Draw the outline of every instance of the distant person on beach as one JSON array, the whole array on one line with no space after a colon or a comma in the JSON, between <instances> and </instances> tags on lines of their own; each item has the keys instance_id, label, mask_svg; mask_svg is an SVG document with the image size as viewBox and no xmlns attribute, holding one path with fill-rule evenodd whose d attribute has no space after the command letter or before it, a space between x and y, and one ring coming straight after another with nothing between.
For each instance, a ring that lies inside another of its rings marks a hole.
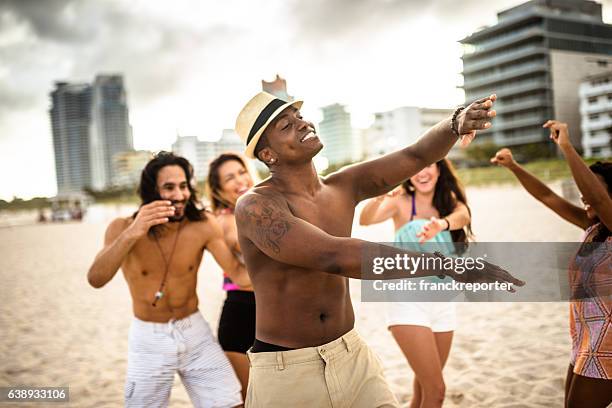
<instances>
[{"instance_id":1,"label":"distant person on beach","mask_svg":"<svg viewBox=\"0 0 612 408\"><path fill-rule=\"evenodd\" d=\"M369 201L362 211L360 217L360 225L369 225L393 219L395 230L394 242L402 243L404 248L416 251L429 252L434 248L447 255L457 254L453 242L467 243L471 233L471 215L467 202L465 192L449 160L443 159L426 167L403 183L402 187L389 194L377 197ZM442 371L449 354L456 324L456 305L452 302L418 302L390 302L386 303L387 326L415 373L411 408L419 408L444 399L445 387ZM436 276L422 279L440 281Z\"/></svg>"},{"instance_id":2,"label":"distant person on beach","mask_svg":"<svg viewBox=\"0 0 612 408\"><path fill-rule=\"evenodd\" d=\"M612 276L612 168L612 162L598 162L588 167L575 150L570 141L567 125L551 119L542 126L551 130L551 139L557 144L569 166L577 186L581 193L584 208L577 207L556 194L549 188L515 161L510 150L505 148L496 153L490 162L508 168L530 194L567 221L585 230L583 242L587 244L577 254L570 268L570 282L573 286L596 285L603 279L609 283ZM612 295L572 300L570 304L570 331L572 339L572 353L565 384L565 407L570 408L588 407L593 408L606 408L612 401ZM578 278L581 282L573 282L572 277Z\"/></svg>"},{"instance_id":3,"label":"distant person on beach","mask_svg":"<svg viewBox=\"0 0 612 408\"><path fill-rule=\"evenodd\" d=\"M262 91L247 103L237 118L236 130L245 143L247 157L256 157L268 166L272 175L238 199L235 212L238 229L238 239L257 298L255 342L248 354L251 365L246 407L398 407L397 402L386 381L379 360L354 330L354 316L347 278L362 278L362 255L368 251L391 257L399 253L397 248L350 238L355 206L362 200L387 193L425 167L442 159L462 135L467 144L478 130L489 128L495 96L480 99L432 128L413 145L375 160L347 167L324 178L317 175L312 159L323 147L312 123L304 119L299 111L303 101L286 102ZM386 279L446 274L463 282L475 279L474 274L421 268L412 275L396 269L381 277ZM494 265L487 264L479 278L488 281L523 283ZM440 259L438 255L405 251L406 255ZM440 399L429 406L442 406Z\"/></svg>"},{"instance_id":4,"label":"distant person on beach","mask_svg":"<svg viewBox=\"0 0 612 408\"><path fill-rule=\"evenodd\" d=\"M79 202L75 202L74 206L75 207L70 210L70 216L72 220L74 220L81 221L83 217L83 211Z\"/></svg>"},{"instance_id":5,"label":"distant person on beach","mask_svg":"<svg viewBox=\"0 0 612 408\"><path fill-rule=\"evenodd\" d=\"M248 383L249 363L246 352L252 346L255 339L255 297L250 280L245 273L243 282L235 282L224 272L223 288L227 293L219 321L218 332L218 340L229 359L242 385L243 398L245 397ZM208 191L213 211L223 230L226 243L232 252L240 262L244 263L238 239L234 211L237 200L253 186L253 179L244 160L240 155L232 153L224 153L215 158L209 165L208 176Z\"/></svg>"},{"instance_id":6,"label":"distant person on beach","mask_svg":"<svg viewBox=\"0 0 612 408\"><path fill-rule=\"evenodd\" d=\"M138 211L131 217L115 219L107 228L103 248L96 257L88 273L89 284L98 289L110 281L121 267L131 293L134 316L129 333L128 364L125 392L125 405L129 407L166 407L168 403L175 373L179 374L195 407L236 407L242 404L240 384L228 360L215 338L208 324L198 310L198 298L196 292L197 274L205 249L211 252L218 263L237 282L247 273L225 244L221 227L213 216L198 208L196 192L193 186L193 170L187 159L162 151L148 163L142 173L139 191L142 203Z\"/></svg>"}]
</instances>

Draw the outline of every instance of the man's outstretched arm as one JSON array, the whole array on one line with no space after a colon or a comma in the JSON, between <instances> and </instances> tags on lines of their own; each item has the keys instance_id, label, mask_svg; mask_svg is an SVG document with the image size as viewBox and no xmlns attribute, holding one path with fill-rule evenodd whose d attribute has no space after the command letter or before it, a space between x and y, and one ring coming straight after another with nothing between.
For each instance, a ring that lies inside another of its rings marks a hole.
<instances>
[{"instance_id":1,"label":"man's outstretched arm","mask_svg":"<svg viewBox=\"0 0 612 408\"><path fill-rule=\"evenodd\" d=\"M451 129L451 118L447 118L430 129L413 144L401 150L386 155L377 159L347 167L341 171L342 177L347 177L346 182L355 189L356 202L386 193L427 166L444 158L458 139ZM463 139L462 143L467 145L474 137L476 131L491 128L490 120L496 114L492 107L496 98L495 94L491 96L477 100L457 115L456 124L456 129Z\"/></svg>"},{"instance_id":2,"label":"man's outstretched arm","mask_svg":"<svg viewBox=\"0 0 612 408\"><path fill-rule=\"evenodd\" d=\"M382 257L392 258L397 254L406 254L413 257L428 258L437 255L416 253L384 245L347 237L336 237L299 218L292 215L285 201L280 197L251 192L239 200L235 212L239 235L249 240L261 251L274 260L293 266L359 279L391 279L417 277L446 274L456 279L462 279L456 273L442 269L422 269L410 272L398 270L391 270L382 275L375 277L370 274L362 276L362 254L369 253ZM485 280L511 282L518 285L523 283L491 264L490 270L485 271Z\"/></svg>"}]
</instances>

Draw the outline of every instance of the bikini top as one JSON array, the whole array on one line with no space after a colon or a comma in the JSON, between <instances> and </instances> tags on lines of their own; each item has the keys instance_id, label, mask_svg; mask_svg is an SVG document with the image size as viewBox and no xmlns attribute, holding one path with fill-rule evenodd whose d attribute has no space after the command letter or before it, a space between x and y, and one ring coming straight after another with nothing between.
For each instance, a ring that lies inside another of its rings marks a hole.
<instances>
[{"instance_id":1,"label":"bikini top","mask_svg":"<svg viewBox=\"0 0 612 408\"><path fill-rule=\"evenodd\" d=\"M410 220L395 231L395 241L404 244L410 244L407 248L417 251L431 252L433 247L434 248L445 254L452 254L455 250L452 240L452 236L448 230L441 231L424 244L419 244L419 237L416 236L421 230L423 226L430 221L427 219L421 219L415 218L416 214L416 204L415 195L411 195L412 207Z\"/></svg>"},{"instance_id":2,"label":"bikini top","mask_svg":"<svg viewBox=\"0 0 612 408\"><path fill-rule=\"evenodd\" d=\"M417 235L421 230L429 221L428 219L415 218L416 214L415 196L412 194L412 208L410 220L400 227L395 233L394 241L400 247L405 250L409 250L419 253L429 253L438 251L447 256L451 256L456 252L452 241L452 237L449 231L441 231L425 243L421 244ZM425 277L420 279L425 281L434 282L440 282L439 277ZM446 280L450 281L452 279L447 276Z\"/></svg>"},{"instance_id":3,"label":"bikini top","mask_svg":"<svg viewBox=\"0 0 612 408\"><path fill-rule=\"evenodd\" d=\"M240 290L240 287L234 283L224 270L223 272L223 284L222 286L223 290L227 291L234 290ZM238 260L243 266L244 264L244 258L242 254L242 253L236 251L232 251L233 254Z\"/></svg>"}]
</instances>

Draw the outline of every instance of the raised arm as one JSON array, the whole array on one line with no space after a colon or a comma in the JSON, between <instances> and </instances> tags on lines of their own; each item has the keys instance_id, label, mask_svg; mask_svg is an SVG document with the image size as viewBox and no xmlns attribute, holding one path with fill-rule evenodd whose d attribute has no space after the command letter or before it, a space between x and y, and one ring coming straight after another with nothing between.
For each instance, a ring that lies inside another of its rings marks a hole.
<instances>
[{"instance_id":1,"label":"raised arm","mask_svg":"<svg viewBox=\"0 0 612 408\"><path fill-rule=\"evenodd\" d=\"M412 145L377 159L347 167L341 171L343 177L347 178L346 182L354 188L356 202L386 193L405 180L409 178L425 167L445 157L458 138L451 129L451 117L442 121L431 128ZM459 113L456 120L456 130L462 137L462 144L467 145L473 138L477 130L487 129L491 127L490 119L496 115L495 111L491 109L496 98L495 94L472 103Z\"/></svg>"},{"instance_id":2,"label":"raised arm","mask_svg":"<svg viewBox=\"0 0 612 408\"><path fill-rule=\"evenodd\" d=\"M213 216L209 216L205 225L206 230L205 234L209 237L205 245L207 250L213 255L214 259L235 284L241 287L251 287L251 282L245 267L236 257L231 251L224 238L223 230L221 225Z\"/></svg>"},{"instance_id":3,"label":"raised arm","mask_svg":"<svg viewBox=\"0 0 612 408\"><path fill-rule=\"evenodd\" d=\"M551 138L559 147L566 159L578 188L586 201L596 212L601 222L610 230L612 230L612 200L607 190L597 177L587 166L575 150L570 141L567 124L553 120L549 120L543 125L551 130Z\"/></svg>"},{"instance_id":4,"label":"raised arm","mask_svg":"<svg viewBox=\"0 0 612 408\"><path fill-rule=\"evenodd\" d=\"M145 236L152 226L162 224L168 222L168 217L174 214L174 209L171 205L171 201L156 201L141 207L135 219L131 222L124 218L115 219L108 227L105 234L104 247L97 255L88 272L87 278L90 285L96 288L102 287L112 279L121 266L125 258L133 246L141 237Z\"/></svg>"},{"instance_id":5,"label":"raised arm","mask_svg":"<svg viewBox=\"0 0 612 408\"><path fill-rule=\"evenodd\" d=\"M397 213L398 208L396 198L402 192L399 188L390 193L371 199L363 208L360 215L360 225L369 225L379 223L387 220L395 216Z\"/></svg>"},{"instance_id":6,"label":"raised arm","mask_svg":"<svg viewBox=\"0 0 612 408\"><path fill-rule=\"evenodd\" d=\"M373 276L372 274L362 275L361 266L363 254L374 254L378 257L387 258L394 258L399 254L422 258L438 258L433 254L422 254L352 238L332 236L311 224L293 215L282 197L252 192L241 198L236 208L236 218L240 237L250 240L261 251L270 258L279 262L311 270L315 270L357 279L390 279L427 276L444 274L457 279L470 279L453 271L421 268L408 274L405 270L391 270L382 275ZM512 277L506 272L493 265L488 265L489 269L483 272L486 280L506 281L521 285L521 281Z\"/></svg>"},{"instance_id":7,"label":"raised arm","mask_svg":"<svg viewBox=\"0 0 612 408\"><path fill-rule=\"evenodd\" d=\"M583 229L589 228L590 222L584 210L561 197L555 193L541 181L522 167L514 160L510 149L505 148L498 151L491 161L493 163L507 168L514 174L524 188L535 198L567 221Z\"/></svg>"}]
</instances>

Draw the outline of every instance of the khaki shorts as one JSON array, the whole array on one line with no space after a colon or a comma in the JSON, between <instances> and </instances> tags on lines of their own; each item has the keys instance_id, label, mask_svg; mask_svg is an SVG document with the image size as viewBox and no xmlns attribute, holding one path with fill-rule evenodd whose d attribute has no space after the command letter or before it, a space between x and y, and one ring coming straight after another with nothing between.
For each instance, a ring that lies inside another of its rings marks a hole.
<instances>
[{"instance_id":1,"label":"khaki shorts","mask_svg":"<svg viewBox=\"0 0 612 408\"><path fill-rule=\"evenodd\" d=\"M368 408L381 407L400 407L385 380L382 367L377 357L353 329L343 336L329 343L319 346L280 352L247 353L251 366L245 406L251 408L262 407L331 408L358 407Z\"/></svg>"}]
</instances>

